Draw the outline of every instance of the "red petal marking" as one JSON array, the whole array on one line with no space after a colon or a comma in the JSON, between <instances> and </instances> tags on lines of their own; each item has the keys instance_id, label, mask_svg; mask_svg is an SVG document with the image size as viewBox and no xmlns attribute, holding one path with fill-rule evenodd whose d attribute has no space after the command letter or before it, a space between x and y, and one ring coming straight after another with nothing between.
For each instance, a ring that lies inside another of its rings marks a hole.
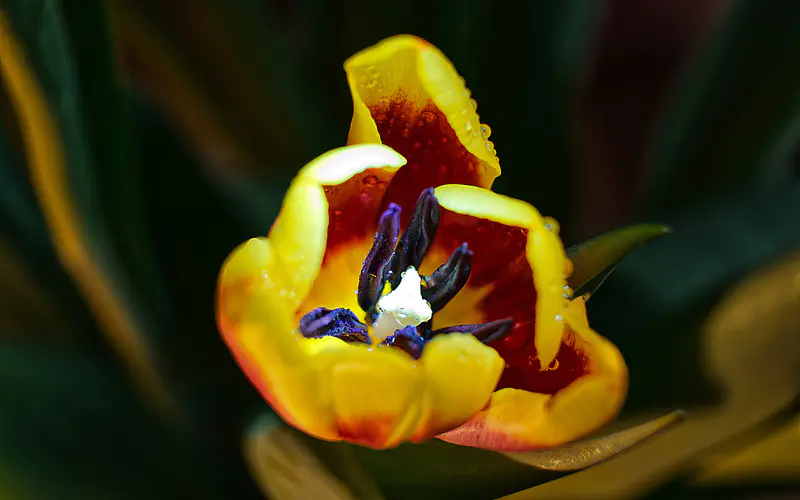
<instances>
[{"instance_id":1,"label":"red petal marking","mask_svg":"<svg viewBox=\"0 0 800 500\"><path fill-rule=\"evenodd\" d=\"M366 237L372 238L376 230L377 219L379 215L378 208L393 174L380 169L368 169L344 183L332 186L324 186L324 190L329 206L329 220L328 237L326 245L325 259L332 255L332 250L355 240L361 241Z\"/></svg>"},{"instance_id":2,"label":"red petal marking","mask_svg":"<svg viewBox=\"0 0 800 500\"><path fill-rule=\"evenodd\" d=\"M449 184L479 185L479 172L486 167L463 146L444 114L429 99L427 103L416 102L401 92L369 108L376 125L382 142L405 157L408 163L399 170L392 180L381 204L383 210L392 201L402 206L401 225L406 225L418 196L426 188Z\"/></svg>"},{"instance_id":3,"label":"red petal marking","mask_svg":"<svg viewBox=\"0 0 800 500\"><path fill-rule=\"evenodd\" d=\"M396 415L377 415L357 420L341 419L337 419L337 424L340 436L343 440L356 443L373 448L380 449L384 448L393 443L388 443L388 439L395 430L398 423L398 419Z\"/></svg>"},{"instance_id":4,"label":"red petal marking","mask_svg":"<svg viewBox=\"0 0 800 500\"><path fill-rule=\"evenodd\" d=\"M515 323L512 332L505 338L490 345L506 360L506 366L497 389L509 387L545 394L554 394L587 373L587 359L572 347L572 338L566 338L549 370L541 371L534 343L536 291L533 281L533 274L526 255L527 230L452 212L442 208L439 228L434 245L439 250L448 253L465 241L473 253L473 267L467 286L479 288L488 285L493 285L493 290L478 304L484 313L485 322L513 316ZM436 325L437 328L451 325Z\"/></svg>"}]
</instances>

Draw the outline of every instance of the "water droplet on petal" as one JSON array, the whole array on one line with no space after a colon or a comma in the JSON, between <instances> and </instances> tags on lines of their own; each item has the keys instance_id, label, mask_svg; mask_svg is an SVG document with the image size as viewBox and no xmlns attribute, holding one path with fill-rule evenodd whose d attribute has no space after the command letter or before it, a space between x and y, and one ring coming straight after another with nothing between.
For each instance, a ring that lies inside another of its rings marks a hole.
<instances>
[{"instance_id":1,"label":"water droplet on petal","mask_svg":"<svg viewBox=\"0 0 800 500\"><path fill-rule=\"evenodd\" d=\"M430 111L423 111L421 114L422 121L423 120L428 123L432 123L436 122L438 118L436 114Z\"/></svg>"},{"instance_id":2,"label":"water droplet on petal","mask_svg":"<svg viewBox=\"0 0 800 500\"><path fill-rule=\"evenodd\" d=\"M481 133L484 139L488 139L490 136L492 131L491 130L490 126L486 124L482 124L481 127Z\"/></svg>"},{"instance_id":3,"label":"water droplet on petal","mask_svg":"<svg viewBox=\"0 0 800 500\"><path fill-rule=\"evenodd\" d=\"M565 285L563 291L562 296L567 299L571 299L574 295L574 291L573 290L569 285Z\"/></svg>"},{"instance_id":4,"label":"water droplet on petal","mask_svg":"<svg viewBox=\"0 0 800 500\"><path fill-rule=\"evenodd\" d=\"M547 230L556 233L554 234L559 234L560 228L558 222L554 219L550 217L545 217L544 220L545 222L544 226Z\"/></svg>"},{"instance_id":5,"label":"water droplet on petal","mask_svg":"<svg viewBox=\"0 0 800 500\"><path fill-rule=\"evenodd\" d=\"M485 147L490 153L494 153L495 149L494 150L494 145L492 141L488 141L485 143Z\"/></svg>"},{"instance_id":6,"label":"water droplet on petal","mask_svg":"<svg viewBox=\"0 0 800 500\"><path fill-rule=\"evenodd\" d=\"M421 149L422 145L421 142L417 141L416 140L413 144L413 148L414 150L418 150Z\"/></svg>"},{"instance_id":7,"label":"water droplet on petal","mask_svg":"<svg viewBox=\"0 0 800 500\"><path fill-rule=\"evenodd\" d=\"M464 127L467 132L469 132L472 130L473 126L471 120L467 120Z\"/></svg>"},{"instance_id":8,"label":"water droplet on petal","mask_svg":"<svg viewBox=\"0 0 800 500\"><path fill-rule=\"evenodd\" d=\"M476 100L473 98L474 99L470 99L470 103L473 109L473 110L477 110L478 105Z\"/></svg>"}]
</instances>

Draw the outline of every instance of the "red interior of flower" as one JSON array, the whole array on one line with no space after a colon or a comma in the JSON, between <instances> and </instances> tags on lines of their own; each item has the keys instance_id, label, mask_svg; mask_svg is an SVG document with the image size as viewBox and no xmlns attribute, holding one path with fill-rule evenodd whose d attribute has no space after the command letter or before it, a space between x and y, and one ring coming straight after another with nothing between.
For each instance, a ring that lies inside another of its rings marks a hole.
<instances>
[{"instance_id":1,"label":"red interior of flower","mask_svg":"<svg viewBox=\"0 0 800 500\"><path fill-rule=\"evenodd\" d=\"M388 185L392 178L392 173L379 169L368 169L343 183L333 186L325 186L324 190L328 203L329 221L328 236L325 257L329 257L334 249L353 241L373 237L377 226L377 211Z\"/></svg>"},{"instance_id":2,"label":"red interior of flower","mask_svg":"<svg viewBox=\"0 0 800 500\"><path fill-rule=\"evenodd\" d=\"M507 363L498 388L510 387L546 394L554 394L587 372L587 359L573 347L572 338L566 338L549 370L541 371L534 343L536 290L533 281L533 274L526 256L527 230L456 213L443 209L435 246L448 253L465 241L473 253L473 266L467 286L474 287L493 286L492 290L479 304L487 321L511 317L515 320L514 328L507 337L491 344Z\"/></svg>"},{"instance_id":3,"label":"red interior of flower","mask_svg":"<svg viewBox=\"0 0 800 500\"><path fill-rule=\"evenodd\" d=\"M444 114L430 100L424 105L408 99L404 94L400 93L369 108L377 127L382 142L405 157L409 162L396 173L381 203L382 210L392 201L404 208L400 219L404 227L407 223L417 198L424 189L449 184L479 185L479 172L483 167L482 163L463 146Z\"/></svg>"}]
</instances>

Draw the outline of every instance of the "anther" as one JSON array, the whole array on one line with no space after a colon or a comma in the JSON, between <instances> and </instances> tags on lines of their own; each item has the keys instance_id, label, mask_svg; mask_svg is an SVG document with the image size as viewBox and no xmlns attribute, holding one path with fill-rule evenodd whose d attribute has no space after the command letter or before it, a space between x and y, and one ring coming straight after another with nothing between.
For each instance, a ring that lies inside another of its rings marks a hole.
<instances>
[{"instance_id":1,"label":"anther","mask_svg":"<svg viewBox=\"0 0 800 500\"><path fill-rule=\"evenodd\" d=\"M377 231L375 235L373 245L364 261L360 275L357 294L358 304L367 314L369 321L374 319L376 304L383 290L390 267L393 253L397 244L400 224L400 213L401 209L399 205L391 203L381 216L379 222Z\"/></svg>"},{"instance_id":2,"label":"anther","mask_svg":"<svg viewBox=\"0 0 800 500\"><path fill-rule=\"evenodd\" d=\"M422 292L422 297L429 302L434 313L443 308L465 285L470 275L472 259L472 253L468 248L466 243L462 243L451 255L447 261L435 271L427 280L428 286Z\"/></svg>"},{"instance_id":3,"label":"anther","mask_svg":"<svg viewBox=\"0 0 800 500\"><path fill-rule=\"evenodd\" d=\"M393 290L399 285L402 273L410 266L419 269L422 262L435 237L439 225L440 211L438 201L434 195L434 188L425 189L418 199L409 221L408 226L400 239L400 244L392 260L390 282Z\"/></svg>"},{"instance_id":4,"label":"anther","mask_svg":"<svg viewBox=\"0 0 800 500\"><path fill-rule=\"evenodd\" d=\"M431 338L437 335L455 333L464 333L472 335L485 344L489 344L500 340L509 334L513 326L514 322L513 318L508 318L497 320L481 324L477 324L457 325L436 330L430 333Z\"/></svg>"},{"instance_id":5,"label":"anther","mask_svg":"<svg viewBox=\"0 0 800 500\"><path fill-rule=\"evenodd\" d=\"M424 347L425 341L418 333L417 327L413 326L406 326L383 340L380 345L396 347L401 349L410 355L414 359L419 359L422 353Z\"/></svg>"},{"instance_id":6,"label":"anther","mask_svg":"<svg viewBox=\"0 0 800 500\"><path fill-rule=\"evenodd\" d=\"M306 314L300 319L299 326L302 335L307 338L319 338L327 336L333 336L347 342L360 342L370 344L372 343L367 326L359 321L356 315L348 309L344 308L331 309L319 307Z\"/></svg>"}]
</instances>

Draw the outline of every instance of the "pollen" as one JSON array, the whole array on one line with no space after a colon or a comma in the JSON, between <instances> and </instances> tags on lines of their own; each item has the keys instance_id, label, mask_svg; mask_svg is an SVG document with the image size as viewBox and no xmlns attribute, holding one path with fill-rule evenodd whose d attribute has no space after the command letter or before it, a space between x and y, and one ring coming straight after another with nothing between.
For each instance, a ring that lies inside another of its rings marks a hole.
<instances>
[{"instance_id":1,"label":"pollen","mask_svg":"<svg viewBox=\"0 0 800 500\"><path fill-rule=\"evenodd\" d=\"M416 326L430 320L433 314L430 304L421 295L421 278L415 267L411 266L402 274L400 283L394 290L380 298L377 304L378 318L374 324L374 335L379 338L390 335L397 329L409 326Z\"/></svg>"}]
</instances>

